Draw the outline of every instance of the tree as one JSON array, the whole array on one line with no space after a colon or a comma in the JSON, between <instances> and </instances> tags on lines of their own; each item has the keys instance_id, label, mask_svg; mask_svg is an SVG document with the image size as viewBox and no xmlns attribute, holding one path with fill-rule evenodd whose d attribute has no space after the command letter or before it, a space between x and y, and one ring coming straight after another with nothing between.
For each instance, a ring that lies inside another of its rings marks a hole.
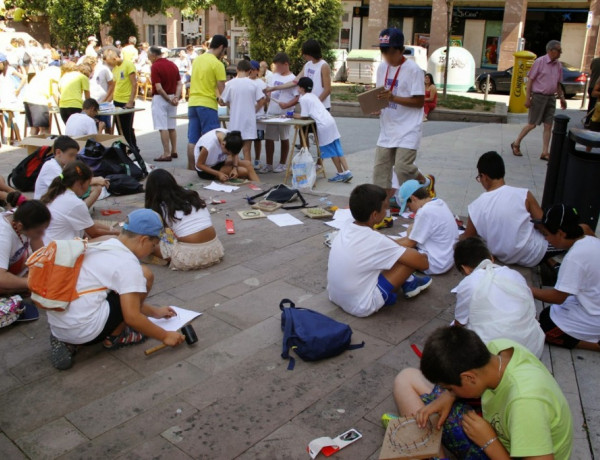
<instances>
[{"instance_id":1,"label":"tree","mask_svg":"<svg viewBox=\"0 0 600 460\"><path fill-rule=\"evenodd\" d=\"M100 24L103 4L103 0L96 0L92 2L85 0L47 0L47 7L44 11L51 18L50 22L50 31L55 40L59 45L68 47L73 46L80 48L87 44L87 37L98 33Z\"/></svg>"}]
</instances>

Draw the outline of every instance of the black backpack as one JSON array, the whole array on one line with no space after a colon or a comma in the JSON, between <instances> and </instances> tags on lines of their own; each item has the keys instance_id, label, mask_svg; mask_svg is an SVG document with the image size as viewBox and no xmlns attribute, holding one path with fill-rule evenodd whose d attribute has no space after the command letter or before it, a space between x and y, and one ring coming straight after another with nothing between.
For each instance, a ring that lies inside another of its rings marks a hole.
<instances>
[{"instance_id":1,"label":"black backpack","mask_svg":"<svg viewBox=\"0 0 600 460\"><path fill-rule=\"evenodd\" d=\"M305 208L309 206L299 190L291 188L284 184L280 184L270 188L266 191L251 197L247 197L248 204L252 205L256 203L254 199L264 197L263 199L283 204L291 202L299 199L302 204L295 206L282 206L282 209L288 209L286 210Z\"/></svg>"},{"instance_id":2,"label":"black backpack","mask_svg":"<svg viewBox=\"0 0 600 460\"><path fill-rule=\"evenodd\" d=\"M52 146L42 146L29 155L16 166L8 176L8 184L23 192L29 192L34 190L36 181L44 163L54 157Z\"/></svg>"},{"instance_id":3,"label":"black backpack","mask_svg":"<svg viewBox=\"0 0 600 460\"><path fill-rule=\"evenodd\" d=\"M126 152L126 146L117 140L111 147L107 149L101 144L92 139L88 139L85 147L83 153L79 154L79 159L85 162L92 170L95 176L100 176L105 177L110 175L121 174L129 175L137 180L141 180L144 176L142 169L130 159Z\"/></svg>"},{"instance_id":4,"label":"black backpack","mask_svg":"<svg viewBox=\"0 0 600 460\"><path fill-rule=\"evenodd\" d=\"M108 190L109 193L115 195L126 195L140 193L144 191L142 184L137 180L131 176L124 174L114 174L104 177L111 182L110 183Z\"/></svg>"}]
</instances>

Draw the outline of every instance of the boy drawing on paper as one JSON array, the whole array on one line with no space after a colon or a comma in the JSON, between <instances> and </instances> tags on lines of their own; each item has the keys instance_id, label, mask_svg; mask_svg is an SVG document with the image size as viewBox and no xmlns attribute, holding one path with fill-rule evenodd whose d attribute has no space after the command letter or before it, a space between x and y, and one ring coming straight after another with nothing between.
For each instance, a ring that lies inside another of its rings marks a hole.
<instances>
[{"instance_id":1,"label":"boy drawing on paper","mask_svg":"<svg viewBox=\"0 0 600 460\"><path fill-rule=\"evenodd\" d=\"M387 209L388 201L386 192L383 188L370 184L362 184L352 191L349 201L350 210L354 219L342 228L333 242L329 256L327 276L329 299L349 314L360 317L366 317L388 305L395 305L397 298L397 292L401 290L406 298L414 297L431 285L431 277L418 277L412 274L416 270L425 271L429 266L427 256L411 248L405 248L390 238L373 230L372 226L383 218Z\"/></svg>"}]
</instances>

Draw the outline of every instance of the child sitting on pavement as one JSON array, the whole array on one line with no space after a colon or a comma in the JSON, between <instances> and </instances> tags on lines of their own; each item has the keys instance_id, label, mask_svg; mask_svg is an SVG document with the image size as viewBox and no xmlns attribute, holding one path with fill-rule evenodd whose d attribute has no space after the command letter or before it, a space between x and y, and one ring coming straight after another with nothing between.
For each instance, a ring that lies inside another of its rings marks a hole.
<instances>
[{"instance_id":1,"label":"child sitting on pavement","mask_svg":"<svg viewBox=\"0 0 600 460\"><path fill-rule=\"evenodd\" d=\"M455 318L453 325L464 326L476 332L485 343L498 338L505 338L513 340L526 348L538 358L543 354L544 334L536 318L536 311L534 299L524 277L518 272L508 267L496 265L493 258L484 242L479 237L471 237L458 243L454 250L454 258L457 269L466 276L452 291L456 296Z\"/></svg>"},{"instance_id":2,"label":"child sitting on pavement","mask_svg":"<svg viewBox=\"0 0 600 460\"><path fill-rule=\"evenodd\" d=\"M573 423L569 406L559 386L544 365L524 347L508 339L496 339L485 345L475 332L461 327L446 327L436 330L426 341L419 369L404 369L395 379L393 393L400 415L415 416L418 425L424 428L430 415L437 412L440 417L436 428L443 429L442 443L456 458L481 459L515 458L545 460L567 460L571 458L573 435ZM481 398L482 418L459 398ZM385 414L382 420L385 425L393 416Z\"/></svg>"},{"instance_id":3,"label":"child sitting on pavement","mask_svg":"<svg viewBox=\"0 0 600 460\"><path fill-rule=\"evenodd\" d=\"M177 184L176 180L168 171L161 169L156 169L149 174L145 186L145 207L153 210L160 214L167 227L171 229L176 239L172 242L162 239L156 255L170 261L170 268L174 270L192 270L206 267L219 263L224 255L224 249L217 235L205 202L196 191L185 189Z\"/></svg>"},{"instance_id":4,"label":"child sitting on pavement","mask_svg":"<svg viewBox=\"0 0 600 460\"><path fill-rule=\"evenodd\" d=\"M72 301L66 311L48 310L48 316L51 332L51 362L56 369L65 370L72 366L77 345L88 345L102 342L105 348L112 349L143 342L147 336L157 339L169 346L175 346L183 342L184 337L181 333L167 331L149 321L148 317L159 318L172 317L176 313L169 307L153 307L145 301L152 287L154 277L150 269L140 264L139 260L151 254L159 244L163 229L163 221L157 213L148 209L139 209L130 213L119 236L102 242L97 247L89 247L85 254L76 286L77 290L90 289L90 286L102 286L106 289L87 293Z\"/></svg>"},{"instance_id":5,"label":"child sitting on pavement","mask_svg":"<svg viewBox=\"0 0 600 460\"><path fill-rule=\"evenodd\" d=\"M65 128L65 135L72 137L77 137L97 134L103 132L105 127L105 123L96 120L99 110L99 104L94 98L88 98L83 103L82 112L73 114L68 118Z\"/></svg>"},{"instance_id":6,"label":"child sitting on pavement","mask_svg":"<svg viewBox=\"0 0 600 460\"><path fill-rule=\"evenodd\" d=\"M531 219L540 219L543 211L529 190L506 185L504 178L505 174L505 166L502 158L496 151L489 151L480 156L477 164L478 174L475 179L480 183L486 191L468 206L469 219L462 239L479 235L483 238L491 252L497 259L506 264L515 264L527 267L533 267L539 264L546 256L548 249L548 244L541 233L535 229Z\"/></svg>"},{"instance_id":7,"label":"child sitting on pavement","mask_svg":"<svg viewBox=\"0 0 600 460\"><path fill-rule=\"evenodd\" d=\"M362 184L354 189L350 195L349 204L354 221L347 224L334 239L328 261L327 286L330 300L352 315L365 318L388 305L395 305L397 298L397 291L402 289L404 296L408 298L414 297L431 285L431 277L418 277L412 274L416 270L425 271L429 266L427 256L411 248L405 248L390 238L371 229L374 224L381 221L387 209L388 201L385 189L371 184Z\"/></svg>"},{"instance_id":8,"label":"child sitting on pavement","mask_svg":"<svg viewBox=\"0 0 600 460\"><path fill-rule=\"evenodd\" d=\"M548 209L536 224L541 225L542 232L550 244L559 249L568 250L559 268L557 281L554 288L530 288L535 298L552 305L544 309L540 315L540 322L548 343L572 349L576 348L600 351L600 264L600 240L591 234L589 227L580 225L575 209L560 203Z\"/></svg>"},{"instance_id":9,"label":"child sitting on pavement","mask_svg":"<svg viewBox=\"0 0 600 460\"><path fill-rule=\"evenodd\" d=\"M60 175L53 180L46 194L40 200L47 205L52 217L43 239L45 246L54 240L66 240L85 237L93 239L109 235L119 235L120 231L111 229L105 225L94 222L84 201L80 198L88 189L93 176L91 169L83 162L77 160L66 165Z\"/></svg>"},{"instance_id":10,"label":"child sitting on pavement","mask_svg":"<svg viewBox=\"0 0 600 460\"><path fill-rule=\"evenodd\" d=\"M457 223L452 213L445 202L438 198L432 198L430 192L424 184L420 184L417 180L411 179L403 183L397 194L397 201L400 205L400 215L408 207L411 212L416 213L414 222L407 232L407 236L398 242L405 247L415 248L428 256L429 267L424 273L429 274L441 274L450 270L453 264L453 257L452 250L459 237Z\"/></svg>"},{"instance_id":11,"label":"child sitting on pavement","mask_svg":"<svg viewBox=\"0 0 600 460\"><path fill-rule=\"evenodd\" d=\"M212 180L216 179L222 182L237 178L247 178L252 181L261 182L253 168L252 163L248 160L240 160L239 155L243 145L242 137L240 131L229 131L220 127L203 135L198 141L194 149L195 167L199 178L207 180Z\"/></svg>"},{"instance_id":12,"label":"child sitting on pavement","mask_svg":"<svg viewBox=\"0 0 600 460\"><path fill-rule=\"evenodd\" d=\"M330 158L336 167L337 173L334 177L330 178L328 182L350 182L353 176L349 168L342 149L340 141L340 135L334 119L320 99L316 95L312 94L313 82L311 78L303 77L298 82L298 91L300 95L299 101L301 108L301 115L295 114L293 118L299 118L306 119L311 118L316 122L317 135L322 159Z\"/></svg>"}]
</instances>

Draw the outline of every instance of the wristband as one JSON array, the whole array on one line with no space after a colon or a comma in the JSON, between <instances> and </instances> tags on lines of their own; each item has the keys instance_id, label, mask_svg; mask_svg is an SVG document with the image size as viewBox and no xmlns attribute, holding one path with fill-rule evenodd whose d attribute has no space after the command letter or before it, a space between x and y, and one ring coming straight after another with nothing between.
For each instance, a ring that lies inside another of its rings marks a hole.
<instances>
[{"instance_id":1,"label":"wristband","mask_svg":"<svg viewBox=\"0 0 600 460\"><path fill-rule=\"evenodd\" d=\"M498 438L497 435L489 440L482 446L481 447L482 450L484 450L488 447L494 442L499 439Z\"/></svg>"}]
</instances>

